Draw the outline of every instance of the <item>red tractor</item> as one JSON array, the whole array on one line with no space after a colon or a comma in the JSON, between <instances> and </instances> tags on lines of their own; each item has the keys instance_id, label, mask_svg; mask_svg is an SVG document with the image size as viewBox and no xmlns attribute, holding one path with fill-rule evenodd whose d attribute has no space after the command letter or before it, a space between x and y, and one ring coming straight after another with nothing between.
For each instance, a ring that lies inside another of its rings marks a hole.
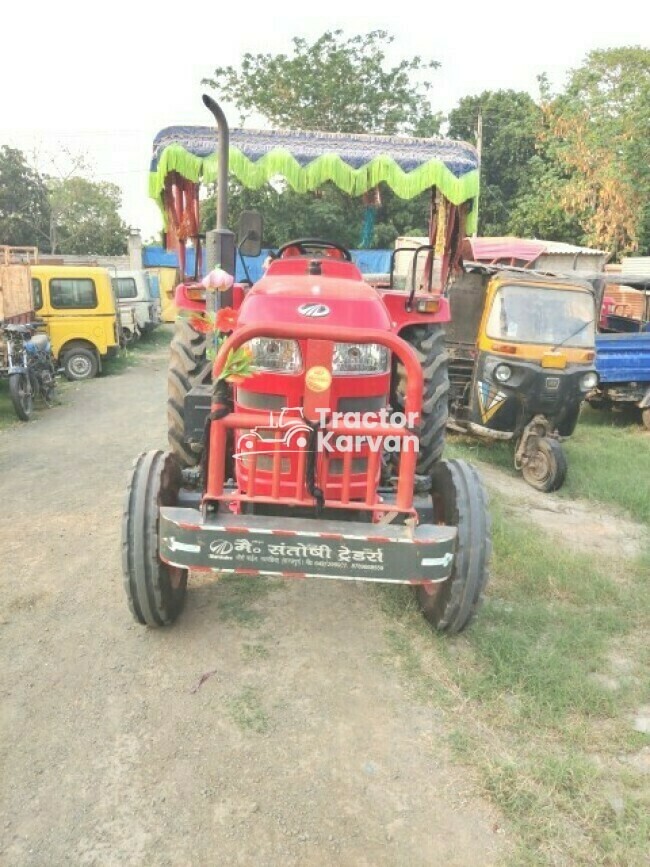
<instances>
[{"instance_id":1,"label":"red tractor","mask_svg":"<svg viewBox=\"0 0 650 867\"><path fill-rule=\"evenodd\" d=\"M195 277L177 288L176 303L188 313L179 319L172 344L169 377L169 452L151 451L137 457L129 484L123 523L123 560L127 597L135 620L154 627L173 623L183 606L191 570L300 578L313 577L413 584L425 616L437 629L451 633L464 629L477 609L487 578L490 542L485 492L477 472L463 461L441 459L447 413L448 378L443 326L450 314L442 289L459 261L461 241L475 217L478 177L475 150L460 142L330 134L229 131L220 107L206 96L219 130L217 232L207 242L208 259L234 275L235 242L226 227L228 163L239 179L254 186L281 173L295 189L310 189L330 179L351 193L364 193L384 181L405 198L433 185L430 243L413 250L410 286L396 288L393 273L367 283L346 249L328 240L296 239L279 249L256 284L199 283L198 181L215 177L213 130L180 128L163 131L156 140L151 188L165 210L168 241L176 246L185 271L185 241L192 237L196 251ZM261 245L261 218L245 213L239 231L239 253L257 254ZM212 341L219 343L213 361L209 356Z\"/></svg>"}]
</instances>

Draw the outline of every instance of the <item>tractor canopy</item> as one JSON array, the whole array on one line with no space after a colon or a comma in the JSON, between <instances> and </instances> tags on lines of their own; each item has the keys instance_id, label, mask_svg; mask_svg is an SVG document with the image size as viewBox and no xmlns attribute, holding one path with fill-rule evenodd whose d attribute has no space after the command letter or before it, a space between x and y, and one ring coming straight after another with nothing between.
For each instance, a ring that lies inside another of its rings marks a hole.
<instances>
[{"instance_id":1,"label":"tractor canopy","mask_svg":"<svg viewBox=\"0 0 650 867\"><path fill-rule=\"evenodd\" d=\"M361 196L385 182L400 198L411 199L428 189L435 188L442 198L454 206L465 205L467 233L473 232L476 224L479 183L479 163L476 149L467 143L445 139L316 132L233 129L230 133L229 170L246 188L257 189L273 178L281 176L292 189L298 192L309 192L330 181L348 195ZM198 234L198 184L211 183L217 180L217 136L213 127L174 126L163 129L154 139L148 190L163 212L166 228L171 219L187 238ZM184 227L177 224L184 216L189 225Z\"/></svg>"}]
</instances>

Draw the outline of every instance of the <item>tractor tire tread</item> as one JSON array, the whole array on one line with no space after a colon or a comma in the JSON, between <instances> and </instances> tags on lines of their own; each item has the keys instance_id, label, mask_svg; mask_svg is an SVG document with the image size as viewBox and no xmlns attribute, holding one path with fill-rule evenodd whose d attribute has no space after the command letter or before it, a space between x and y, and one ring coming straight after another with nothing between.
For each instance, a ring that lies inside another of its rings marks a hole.
<instances>
[{"instance_id":1,"label":"tractor tire tread","mask_svg":"<svg viewBox=\"0 0 650 867\"><path fill-rule=\"evenodd\" d=\"M140 454L134 462L125 496L122 525L122 561L124 586L131 612L138 623L154 627L169 625L176 619L184 604L185 590L183 586L179 597L166 600L163 585L166 577L157 556L158 546L158 505L162 475L167 461L176 459L174 455L157 450Z\"/></svg>"},{"instance_id":2,"label":"tractor tire tread","mask_svg":"<svg viewBox=\"0 0 650 867\"><path fill-rule=\"evenodd\" d=\"M456 492L453 514L447 519L456 524L458 531L458 544L449 586L449 592L442 613L436 608L436 597L428 597L423 589L419 589L418 595L424 615L439 631L449 634L455 634L465 629L475 618L483 599L483 593L489 579L489 565L492 551L491 524L486 490L476 469L464 461L456 459L442 462L437 466L435 472L448 474Z\"/></svg>"},{"instance_id":3,"label":"tractor tire tread","mask_svg":"<svg viewBox=\"0 0 650 867\"><path fill-rule=\"evenodd\" d=\"M448 355L446 348L444 329L439 323L427 326L413 326L405 330L402 336L411 345L419 359L422 367L424 382L422 405L422 421L419 431L420 444L416 472L420 475L428 475L442 456L444 445L448 414L448 401L449 383L447 367ZM394 401L398 410L403 412L405 405L406 371L398 360L396 367L397 383L394 392Z\"/></svg>"},{"instance_id":4,"label":"tractor tire tread","mask_svg":"<svg viewBox=\"0 0 650 867\"><path fill-rule=\"evenodd\" d=\"M211 379L211 365L206 356L207 341L204 335L194 329L188 321L178 318L170 347L170 356L168 374L168 397L167 401L168 439L171 450L177 455L183 466L188 467L198 465L202 448L200 444L192 444L185 441L184 411L184 398L193 386L210 383Z\"/></svg>"}]
</instances>

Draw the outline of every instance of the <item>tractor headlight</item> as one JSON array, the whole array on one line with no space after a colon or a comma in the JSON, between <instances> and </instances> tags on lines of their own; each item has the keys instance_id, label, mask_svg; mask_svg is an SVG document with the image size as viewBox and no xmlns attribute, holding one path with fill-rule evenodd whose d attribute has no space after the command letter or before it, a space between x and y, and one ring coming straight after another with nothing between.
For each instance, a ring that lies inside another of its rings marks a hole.
<instances>
[{"instance_id":1,"label":"tractor headlight","mask_svg":"<svg viewBox=\"0 0 650 867\"><path fill-rule=\"evenodd\" d=\"M387 348L379 344L336 343L334 349L332 372L336 375L375 373L386 373L389 369L389 352Z\"/></svg>"},{"instance_id":2,"label":"tractor headlight","mask_svg":"<svg viewBox=\"0 0 650 867\"><path fill-rule=\"evenodd\" d=\"M497 381L501 383L505 383L511 378L512 374L512 370L510 366L506 364L499 364L495 369L494 376Z\"/></svg>"},{"instance_id":3,"label":"tractor headlight","mask_svg":"<svg viewBox=\"0 0 650 867\"><path fill-rule=\"evenodd\" d=\"M292 373L298 372L301 368L302 362L298 341L281 339L259 337L251 339L248 344L253 354L253 364L260 370L277 372Z\"/></svg>"},{"instance_id":4,"label":"tractor headlight","mask_svg":"<svg viewBox=\"0 0 650 867\"><path fill-rule=\"evenodd\" d=\"M598 385L598 376L596 372L592 371L583 375L580 380L580 386L581 390L585 391L589 391L594 388Z\"/></svg>"}]
</instances>

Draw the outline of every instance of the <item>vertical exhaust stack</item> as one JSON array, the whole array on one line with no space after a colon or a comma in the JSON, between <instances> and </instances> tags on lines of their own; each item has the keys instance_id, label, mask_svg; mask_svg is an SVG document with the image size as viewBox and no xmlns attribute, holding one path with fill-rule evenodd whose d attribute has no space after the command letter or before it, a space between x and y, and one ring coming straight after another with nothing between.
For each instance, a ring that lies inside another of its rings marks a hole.
<instances>
[{"instance_id":1,"label":"vertical exhaust stack","mask_svg":"<svg viewBox=\"0 0 650 867\"><path fill-rule=\"evenodd\" d=\"M218 134L217 145L218 168L216 222L216 229L206 234L206 257L208 271L218 267L235 276L236 249L234 233L227 228L228 218L228 176L229 154L229 127L224 113L219 104L205 93L202 98L204 104L211 112L215 120ZM207 310L215 310L219 307L232 306L232 289L225 292L209 292Z\"/></svg>"}]
</instances>

